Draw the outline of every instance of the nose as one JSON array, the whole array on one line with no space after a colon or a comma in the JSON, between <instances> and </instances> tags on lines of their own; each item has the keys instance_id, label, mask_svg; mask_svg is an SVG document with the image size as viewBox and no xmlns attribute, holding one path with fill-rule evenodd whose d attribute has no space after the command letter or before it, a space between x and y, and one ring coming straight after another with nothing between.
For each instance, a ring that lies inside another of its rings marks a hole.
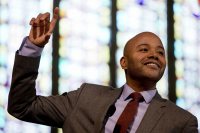
<instances>
[{"instance_id":1,"label":"nose","mask_svg":"<svg viewBox=\"0 0 200 133\"><path fill-rule=\"evenodd\" d=\"M156 52L152 51L153 52L150 52L148 57L149 59L153 59L158 60L158 56Z\"/></svg>"}]
</instances>

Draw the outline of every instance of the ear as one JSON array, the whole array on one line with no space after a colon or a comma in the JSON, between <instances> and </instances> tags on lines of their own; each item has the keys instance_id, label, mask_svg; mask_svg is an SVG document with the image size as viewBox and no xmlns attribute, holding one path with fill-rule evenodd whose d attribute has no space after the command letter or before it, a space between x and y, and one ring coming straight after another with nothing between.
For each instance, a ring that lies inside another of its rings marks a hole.
<instances>
[{"instance_id":1,"label":"ear","mask_svg":"<svg viewBox=\"0 0 200 133\"><path fill-rule=\"evenodd\" d=\"M123 56L120 60L120 64L122 68L122 69L126 70L127 68L127 63L128 65L127 58Z\"/></svg>"}]
</instances>

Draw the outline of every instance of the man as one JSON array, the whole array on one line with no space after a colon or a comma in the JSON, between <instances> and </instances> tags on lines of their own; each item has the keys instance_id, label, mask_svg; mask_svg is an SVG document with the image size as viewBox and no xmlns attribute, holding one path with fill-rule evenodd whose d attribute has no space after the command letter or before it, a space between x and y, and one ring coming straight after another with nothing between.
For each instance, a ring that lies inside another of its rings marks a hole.
<instances>
[{"instance_id":1,"label":"man","mask_svg":"<svg viewBox=\"0 0 200 133\"><path fill-rule=\"evenodd\" d=\"M158 36L150 32L143 32L130 39L125 46L124 50L124 54L120 61L120 63L126 74L126 83L123 87L116 89L108 86L104 86L84 83L78 90L63 94L59 96L52 96L46 97L40 96L36 96L35 85L35 81L37 77L41 51L48 41L50 36L52 33L58 18L58 8L55 8L53 18L50 23L50 13L40 14L35 18L30 21L31 29L29 36L25 38L19 50L17 51L14 64L12 82L9 96L8 107L8 112L12 115L22 120L62 128L64 133L96 133L103 132L110 133L114 132L149 133L197 133L197 121L196 117L167 100L160 97L156 89L156 84L163 75L166 65L165 52L161 41ZM141 98L138 101L131 97L132 94L136 94ZM132 110L126 111L129 106ZM134 112L134 115L129 116L132 112ZM130 122L125 122L128 118ZM131 107L133 104L135 108Z\"/></svg>"}]
</instances>

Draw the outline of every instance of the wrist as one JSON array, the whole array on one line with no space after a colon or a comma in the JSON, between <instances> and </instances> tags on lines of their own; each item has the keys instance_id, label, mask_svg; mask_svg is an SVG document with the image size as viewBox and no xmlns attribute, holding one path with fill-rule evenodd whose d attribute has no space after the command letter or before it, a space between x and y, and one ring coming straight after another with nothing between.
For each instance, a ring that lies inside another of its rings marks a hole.
<instances>
[{"instance_id":1,"label":"wrist","mask_svg":"<svg viewBox=\"0 0 200 133\"><path fill-rule=\"evenodd\" d=\"M40 48L44 48L45 45L39 45L34 43L34 41L32 41L32 39L28 36L26 41L27 41L28 44L35 45L35 46Z\"/></svg>"},{"instance_id":2,"label":"wrist","mask_svg":"<svg viewBox=\"0 0 200 133\"><path fill-rule=\"evenodd\" d=\"M29 37L25 37L18 52L20 54L18 55L33 57L37 57L41 55L43 48L41 47L39 47L31 42L28 38Z\"/></svg>"}]
</instances>

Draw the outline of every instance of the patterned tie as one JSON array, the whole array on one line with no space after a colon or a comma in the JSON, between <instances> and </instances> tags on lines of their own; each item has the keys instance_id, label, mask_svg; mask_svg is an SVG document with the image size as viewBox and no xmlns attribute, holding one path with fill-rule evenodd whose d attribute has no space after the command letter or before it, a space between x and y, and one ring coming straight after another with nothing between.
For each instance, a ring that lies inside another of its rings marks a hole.
<instances>
[{"instance_id":1,"label":"patterned tie","mask_svg":"<svg viewBox=\"0 0 200 133\"><path fill-rule=\"evenodd\" d=\"M131 93L127 98L127 99L132 98L132 100L128 103L118 120L115 126L113 133L127 133L127 130L130 125L134 120L136 113L137 115L137 110L139 103L140 102L144 101L144 100L143 96L139 93L137 92L133 92L135 93Z\"/></svg>"}]
</instances>

